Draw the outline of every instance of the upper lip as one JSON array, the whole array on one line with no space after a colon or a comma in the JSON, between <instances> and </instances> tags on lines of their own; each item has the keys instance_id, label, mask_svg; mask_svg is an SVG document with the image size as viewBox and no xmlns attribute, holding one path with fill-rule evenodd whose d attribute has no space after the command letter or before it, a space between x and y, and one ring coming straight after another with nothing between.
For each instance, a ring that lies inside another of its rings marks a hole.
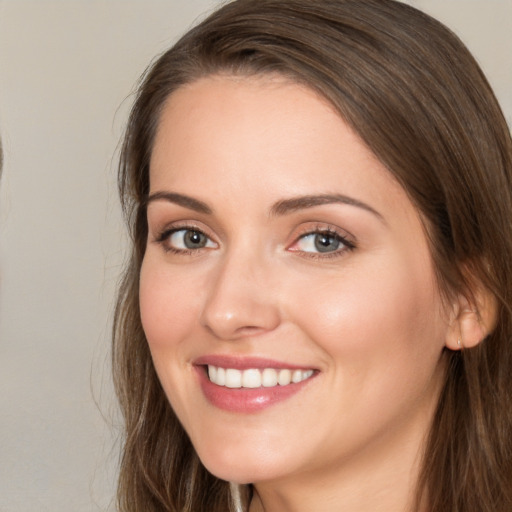
<instances>
[{"instance_id":1,"label":"upper lip","mask_svg":"<svg viewBox=\"0 0 512 512\"><path fill-rule=\"evenodd\" d=\"M267 368L296 370L301 369L315 369L308 365L292 364L290 363L267 358L242 356L224 355L206 355L198 358L193 361L193 364L197 366L204 366L208 365L225 368L229 368L242 370L251 369L263 369Z\"/></svg>"}]
</instances>

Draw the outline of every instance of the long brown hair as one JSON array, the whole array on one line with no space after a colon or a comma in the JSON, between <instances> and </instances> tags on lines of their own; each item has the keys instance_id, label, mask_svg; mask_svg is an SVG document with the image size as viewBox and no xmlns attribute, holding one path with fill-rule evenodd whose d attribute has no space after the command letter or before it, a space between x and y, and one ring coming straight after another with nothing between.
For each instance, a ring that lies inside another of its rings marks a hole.
<instances>
[{"instance_id":1,"label":"long brown hair","mask_svg":"<svg viewBox=\"0 0 512 512\"><path fill-rule=\"evenodd\" d=\"M145 201L149 190L149 162L160 112L167 97L179 87L206 75L221 73L251 75L277 73L309 86L328 99L401 184L425 220L440 287L446 296L457 292L469 295L475 282L491 292L498 304L496 327L479 346L459 352L446 351L447 367L446 380L426 445L418 494L431 512L510 512L512 508L512 187L512 145L509 130L497 102L481 70L459 39L439 22L413 8L392 0L236 0L225 5L180 39L150 67L142 78L125 134L120 163L119 186L122 204L133 242L133 253L121 284L115 315L113 355L114 378L126 425L118 492L119 509L123 512L224 512L230 508L229 485L206 472L167 400L158 381L141 324L138 301L138 279L147 237Z\"/></svg>"}]
</instances>

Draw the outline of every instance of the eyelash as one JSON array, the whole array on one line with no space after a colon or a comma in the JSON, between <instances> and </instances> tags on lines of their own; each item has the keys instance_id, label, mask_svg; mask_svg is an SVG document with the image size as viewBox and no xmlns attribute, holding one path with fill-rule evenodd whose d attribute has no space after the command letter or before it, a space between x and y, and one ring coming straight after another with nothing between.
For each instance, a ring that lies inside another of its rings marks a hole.
<instances>
[{"instance_id":1,"label":"eyelash","mask_svg":"<svg viewBox=\"0 0 512 512\"><path fill-rule=\"evenodd\" d=\"M200 234L204 236L209 240L213 240L203 230L194 225L180 225L180 226L169 228L171 229L165 229L156 237L155 242L161 245L166 253L171 253L179 255L192 256L197 255L203 251L200 249L208 249L210 248L183 249L178 249L171 246L168 242L170 237L175 233L182 231L192 231Z\"/></svg>"},{"instance_id":2,"label":"eyelash","mask_svg":"<svg viewBox=\"0 0 512 512\"><path fill-rule=\"evenodd\" d=\"M338 229L332 226L318 225L312 229L309 228L299 235L295 239L291 246L295 245L302 239L311 235L327 235L339 241L343 247L337 250L323 253L319 252L310 252L295 250L291 250L294 252L300 252L302 257L313 259L329 259L342 257L345 253L350 252L356 249L356 244L345 235L342 235Z\"/></svg>"},{"instance_id":3,"label":"eyelash","mask_svg":"<svg viewBox=\"0 0 512 512\"><path fill-rule=\"evenodd\" d=\"M306 230L297 237L289 247L297 244L300 240L312 235L326 235L338 240L343 247L337 250L323 253L319 252L310 252L290 249L294 252L300 253L302 257L314 259L326 259L335 258L343 256L346 252L350 252L356 249L356 244L340 233L339 230L331 226L319 226L312 229L310 228ZM206 234L203 230L194 225L181 225L169 229L165 229L156 237L155 242L161 245L165 252L180 255L199 255L203 249L210 249L205 247L193 249L178 249L167 243L172 235L180 231L193 231L204 236L212 242L212 238Z\"/></svg>"}]
</instances>

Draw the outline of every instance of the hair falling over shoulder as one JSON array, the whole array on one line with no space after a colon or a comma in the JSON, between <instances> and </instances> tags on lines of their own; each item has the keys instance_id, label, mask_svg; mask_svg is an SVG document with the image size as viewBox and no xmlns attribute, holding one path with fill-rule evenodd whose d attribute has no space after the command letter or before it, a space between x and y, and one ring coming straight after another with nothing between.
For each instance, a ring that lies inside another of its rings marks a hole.
<instances>
[{"instance_id":1,"label":"hair falling over shoulder","mask_svg":"<svg viewBox=\"0 0 512 512\"><path fill-rule=\"evenodd\" d=\"M124 137L119 170L119 191L134 250L120 286L113 330L113 377L126 424L118 488L119 512L238 512L250 496L241 496L235 506L229 484L214 477L203 467L160 386L142 328L138 300L139 274L147 237L145 201L149 190L149 162L160 111L167 97L183 85L210 74L224 73L245 75L278 74L311 87L328 100L402 185L423 217L440 286L447 301L455 294L465 294L471 304L476 285L489 291L496 302L496 319L486 339L475 347L459 351L446 351L446 380L423 454L423 467L417 490L417 504L429 512L510 512L512 505L512 147L510 132L495 97L477 63L457 37L437 21L407 5L391 0L234 0L223 6L186 34L151 65L142 78Z\"/></svg>"}]
</instances>

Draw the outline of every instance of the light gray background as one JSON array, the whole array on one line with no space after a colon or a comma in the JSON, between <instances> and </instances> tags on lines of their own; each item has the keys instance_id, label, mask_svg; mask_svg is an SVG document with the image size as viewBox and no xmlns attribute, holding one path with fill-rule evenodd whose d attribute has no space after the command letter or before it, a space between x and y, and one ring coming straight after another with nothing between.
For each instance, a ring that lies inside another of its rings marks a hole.
<instances>
[{"instance_id":1,"label":"light gray background","mask_svg":"<svg viewBox=\"0 0 512 512\"><path fill-rule=\"evenodd\" d=\"M5 166L0 193L0 512L83 512L112 510L118 447L116 443L118 423L109 374L109 337L114 290L123 258L124 235L115 188L116 149L131 101L130 91L149 61L218 1L214 0L60 0L0 0L0 132L4 142ZM462 37L486 71L511 124L512 116L512 0L413 0L409 1L444 21Z\"/></svg>"}]
</instances>

